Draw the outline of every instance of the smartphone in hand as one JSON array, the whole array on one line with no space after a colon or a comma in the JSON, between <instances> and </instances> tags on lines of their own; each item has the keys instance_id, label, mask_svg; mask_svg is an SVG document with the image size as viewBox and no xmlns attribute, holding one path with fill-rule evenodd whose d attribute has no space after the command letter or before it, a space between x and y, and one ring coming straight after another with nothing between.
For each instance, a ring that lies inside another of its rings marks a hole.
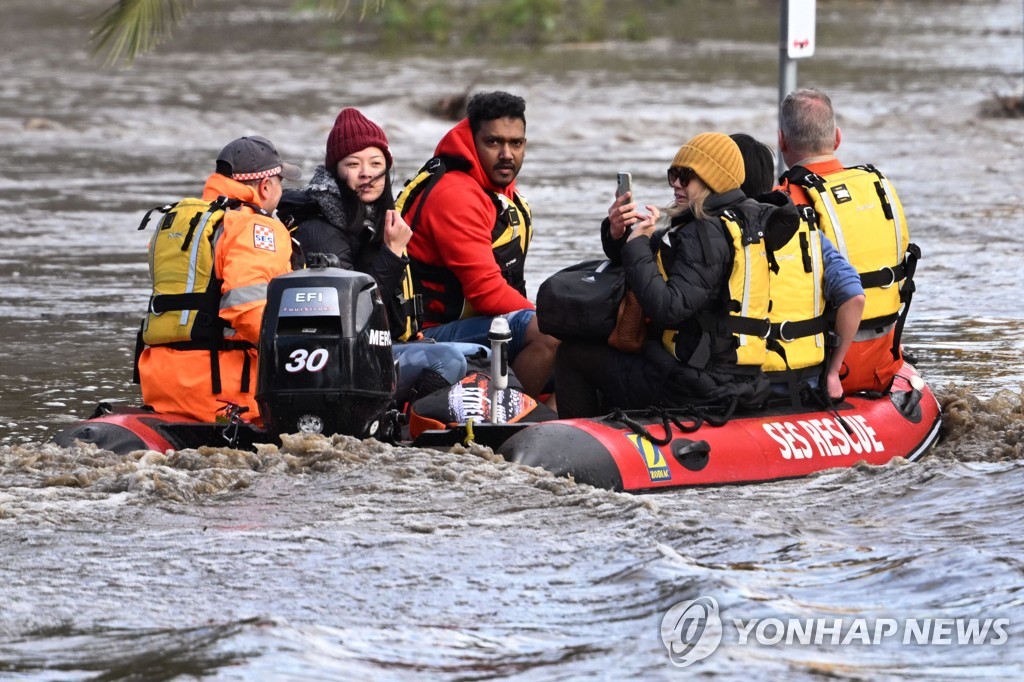
<instances>
[{"instance_id":1,"label":"smartphone in hand","mask_svg":"<svg viewBox=\"0 0 1024 682\"><path fill-rule=\"evenodd\" d=\"M619 171L617 175L617 182L616 197L619 197L628 192L632 192L632 182L631 173L627 172L623 172Z\"/></svg>"},{"instance_id":2,"label":"smartphone in hand","mask_svg":"<svg viewBox=\"0 0 1024 682\"><path fill-rule=\"evenodd\" d=\"M635 202L635 199L632 195L632 180L631 173L621 171L617 173L617 180L616 197L619 197L628 192L630 193L630 197L629 202ZM626 231L627 235L631 230L633 225L626 225Z\"/></svg>"}]
</instances>

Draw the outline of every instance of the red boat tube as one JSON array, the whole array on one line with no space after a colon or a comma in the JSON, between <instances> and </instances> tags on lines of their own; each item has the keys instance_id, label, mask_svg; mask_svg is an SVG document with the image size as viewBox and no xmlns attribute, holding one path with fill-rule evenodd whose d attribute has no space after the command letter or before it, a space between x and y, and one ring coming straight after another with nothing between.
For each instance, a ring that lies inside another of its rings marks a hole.
<instances>
[{"instance_id":1,"label":"red boat tube","mask_svg":"<svg viewBox=\"0 0 1024 682\"><path fill-rule=\"evenodd\" d=\"M941 422L938 402L911 365L905 364L895 381L891 394L878 398L851 396L833 411L808 412L780 409L743 417L735 417L718 427L705 422L690 433L691 423L680 419L681 425L664 421L651 415L636 418L649 438L623 422L609 418L564 420L533 425L512 436L498 449L507 459L572 477L578 482L620 491L653 491L684 486L753 482L798 477L834 467L849 467L861 461L879 466L898 456L912 461L923 455L938 439Z\"/></svg>"}]
</instances>

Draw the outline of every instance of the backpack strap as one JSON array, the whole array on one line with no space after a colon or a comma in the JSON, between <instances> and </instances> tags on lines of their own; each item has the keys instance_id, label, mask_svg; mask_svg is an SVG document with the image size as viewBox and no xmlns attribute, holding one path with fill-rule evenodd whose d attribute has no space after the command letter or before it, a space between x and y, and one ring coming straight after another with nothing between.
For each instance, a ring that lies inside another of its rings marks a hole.
<instances>
[{"instance_id":1,"label":"backpack strap","mask_svg":"<svg viewBox=\"0 0 1024 682\"><path fill-rule=\"evenodd\" d=\"M812 188L819 192L823 191L825 184L824 179L820 176L811 172L805 167L798 165L792 167L783 174L780 179L787 180L792 183L807 188Z\"/></svg>"},{"instance_id":2,"label":"backpack strap","mask_svg":"<svg viewBox=\"0 0 1024 682\"><path fill-rule=\"evenodd\" d=\"M145 348L145 344L143 340L143 331L145 323L145 317L140 325L136 335L136 341L133 360L133 369L132 384L140 384L141 382L139 367L139 363L141 355Z\"/></svg>"},{"instance_id":3,"label":"backpack strap","mask_svg":"<svg viewBox=\"0 0 1024 682\"><path fill-rule=\"evenodd\" d=\"M471 163L459 157L444 155L440 155L432 158L423 165L417 174L429 173L431 178L419 186L412 188L403 205L403 217L414 202L419 198L416 210L411 219L407 221L411 229L415 229L427 197L448 170L468 171L471 167Z\"/></svg>"},{"instance_id":4,"label":"backpack strap","mask_svg":"<svg viewBox=\"0 0 1024 682\"><path fill-rule=\"evenodd\" d=\"M140 231L146 228L154 212L160 212L166 215L174 208L176 204L168 204L166 205L152 208L146 212L137 230Z\"/></svg>"},{"instance_id":5,"label":"backpack strap","mask_svg":"<svg viewBox=\"0 0 1024 682\"><path fill-rule=\"evenodd\" d=\"M910 306L911 300L916 288L913 278L916 271L916 265L921 256L921 250L916 244L910 243L904 261L906 273L906 280L901 290L901 297L903 301L903 307L900 312L894 328L893 345L891 350L894 360L900 358L900 349L901 337Z\"/></svg>"}]
</instances>

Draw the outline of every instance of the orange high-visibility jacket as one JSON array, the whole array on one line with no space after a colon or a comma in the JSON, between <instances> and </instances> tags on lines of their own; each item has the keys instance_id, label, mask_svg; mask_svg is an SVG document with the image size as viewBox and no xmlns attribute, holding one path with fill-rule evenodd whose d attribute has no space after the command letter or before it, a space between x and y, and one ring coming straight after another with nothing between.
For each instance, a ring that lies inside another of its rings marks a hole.
<instances>
[{"instance_id":1,"label":"orange high-visibility jacket","mask_svg":"<svg viewBox=\"0 0 1024 682\"><path fill-rule=\"evenodd\" d=\"M218 351L222 392L214 395L211 374L211 353L206 350L182 350L161 346L146 347L138 361L143 401L158 412L181 414L212 423L226 401L250 408L243 416L246 420L258 421L258 410L255 399L257 367L257 347L268 284L272 278L289 272L292 252L290 236L284 225L274 218L261 215L243 205L240 209L227 211L215 240L215 275L222 280L220 317L227 325L224 336L227 341L253 344L250 348ZM254 188L214 172L207 180L203 192L203 199L211 201L223 196L259 205L259 199ZM242 375L248 365L248 380Z\"/></svg>"}]
</instances>

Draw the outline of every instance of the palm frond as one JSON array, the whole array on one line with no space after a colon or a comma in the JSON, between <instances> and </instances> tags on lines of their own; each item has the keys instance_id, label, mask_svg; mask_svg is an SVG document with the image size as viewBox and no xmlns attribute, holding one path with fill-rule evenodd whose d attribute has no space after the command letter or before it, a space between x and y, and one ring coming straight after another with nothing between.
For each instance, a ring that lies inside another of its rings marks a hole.
<instances>
[{"instance_id":1,"label":"palm frond","mask_svg":"<svg viewBox=\"0 0 1024 682\"><path fill-rule=\"evenodd\" d=\"M333 18L338 19L346 14L351 4L351 0L320 0L320 6L331 14ZM362 0L362 8L360 12L359 20L362 21L366 17L368 10L372 7L374 11L379 12L385 4L386 0Z\"/></svg>"},{"instance_id":2,"label":"palm frond","mask_svg":"<svg viewBox=\"0 0 1024 682\"><path fill-rule=\"evenodd\" d=\"M151 50L169 35L195 5L195 0L117 0L114 4L102 12L96 20L97 27L91 38L93 55L106 52L106 63L110 64L123 60L130 63L140 54Z\"/></svg>"},{"instance_id":3,"label":"palm frond","mask_svg":"<svg viewBox=\"0 0 1024 682\"><path fill-rule=\"evenodd\" d=\"M195 5L197 0L114 0L113 4L101 13L95 21L97 27L90 38L92 55L105 54L105 61L108 65L123 61L130 64L139 55L151 50L168 37ZM352 0L318 0L321 8L329 12L335 19L339 19L349 10ZM359 20L363 20L371 8L379 13L387 0L363 0Z\"/></svg>"}]
</instances>

